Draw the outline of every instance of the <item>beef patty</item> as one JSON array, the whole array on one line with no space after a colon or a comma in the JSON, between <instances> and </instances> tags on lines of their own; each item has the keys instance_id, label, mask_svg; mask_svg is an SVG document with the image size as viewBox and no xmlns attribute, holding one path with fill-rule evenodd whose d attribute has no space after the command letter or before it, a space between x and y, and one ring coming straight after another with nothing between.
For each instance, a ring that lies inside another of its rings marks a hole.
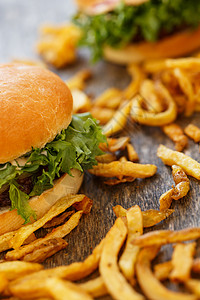
<instances>
[{"instance_id":1,"label":"beef patty","mask_svg":"<svg viewBox=\"0 0 200 300\"><path fill-rule=\"evenodd\" d=\"M17 181L17 182L19 185L19 189L27 194L28 194L32 191L33 187L33 180L32 176L30 176L23 178L19 178ZM8 187L5 191L0 194L0 207L11 206L11 202L9 196L9 189Z\"/></svg>"}]
</instances>

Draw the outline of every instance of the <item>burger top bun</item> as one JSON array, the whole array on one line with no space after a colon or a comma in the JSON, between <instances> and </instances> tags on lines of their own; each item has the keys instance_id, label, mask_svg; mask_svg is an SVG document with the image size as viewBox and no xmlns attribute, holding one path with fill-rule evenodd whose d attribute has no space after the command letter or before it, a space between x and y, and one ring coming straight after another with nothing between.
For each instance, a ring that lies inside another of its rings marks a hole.
<instances>
[{"instance_id":1,"label":"burger top bun","mask_svg":"<svg viewBox=\"0 0 200 300\"><path fill-rule=\"evenodd\" d=\"M80 10L85 13L89 15L95 15L105 13L109 11L112 11L115 7L121 3L121 0L76 0L76 2ZM127 5L132 5L134 6L139 5L145 2L150 1L148 0L124 0L124 3Z\"/></svg>"},{"instance_id":2,"label":"burger top bun","mask_svg":"<svg viewBox=\"0 0 200 300\"><path fill-rule=\"evenodd\" d=\"M4 163L12 160L28 152L34 147L42 147L48 142L54 139L57 133L68 126L71 120L73 103L71 94L67 86L58 76L51 72L40 67L20 64L8 64L6 65L0 65L0 110L1 114L0 121L0 163Z\"/></svg>"}]
</instances>

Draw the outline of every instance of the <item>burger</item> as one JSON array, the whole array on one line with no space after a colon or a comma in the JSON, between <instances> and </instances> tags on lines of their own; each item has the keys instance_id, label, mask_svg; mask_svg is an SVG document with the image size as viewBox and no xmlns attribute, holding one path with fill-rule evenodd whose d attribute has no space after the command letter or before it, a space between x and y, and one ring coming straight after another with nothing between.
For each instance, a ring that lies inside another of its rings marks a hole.
<instances>
[{"instance_id":1,"label":"burger","mask_svg":"<svg viewBox=\"0 0 200 300\"><path fill-rule=\"evenodd\" d=\"M43 216L58 199L67 194L74 194L79 190L83 177L83 171L90 168L96 164L95 156L102 154L98 144L105 141L100 127L89 113L72 115L73 103L71 94L67 86L57 75L41 67L18 64L0 65L0 110L1 114L0 121L0 235L7 232L18 229L22 225Z\"/></svg>"},{"instance_id":2,"label":"burger","mask_svg":"<svg viewBox=\"0 0 200 300\"><path fill-rule=\"evenodd\" d=\"M73 21L82 29L82 37L80 45L89 47L92 51L93 60L95 61L103 56L108 60L118 64L136 63L141 62L147 59L159 59L167 57L177 57L186 55L200 48L200 1L192 0L126 0L122 1L118 0L76 0L79 10Z\"/></svg>"}]
</instances>

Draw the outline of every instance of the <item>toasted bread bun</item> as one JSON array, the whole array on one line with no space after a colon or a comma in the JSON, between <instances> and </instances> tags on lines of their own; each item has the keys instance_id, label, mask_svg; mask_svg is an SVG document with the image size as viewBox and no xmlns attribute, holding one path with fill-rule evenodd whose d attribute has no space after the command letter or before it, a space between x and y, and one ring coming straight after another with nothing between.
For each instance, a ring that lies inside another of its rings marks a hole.
<instances>
[{"instance_id":1,"label":"toasted bread bun","mask_svg":"<svg viewBox=\"0 0 200 300\"><path fill-rule=\"evenodd\" d=\"M36 212L37 218L41 218L59 199L68 194L76 194L80 188L83 178L83 176L80 171L73 169L71 172L73 176L66 174L56 181L52 189L47 190L40 195L32 198L29 203L33 210ZM18 215L16 210L9 211L9 207L5 207L7 208L0 209L0 235L12 231L16 230L23 225L24 221L20 215Z\"/></svg>"},{"instance_id":2,"label":"toasted bread bun","mask_svg":"<svg viewBox=\"0 0 200 300\"><path fill-rule=\"evenodd\" d=\"M1 114L0 123L0 163L4 163L12 160L28 152L34 147L42 147L48 142L54 139L57 133L68 126L71 120L73 103L71 94L65 83L55 74L41 67L18 64L10 64L6 65L0 65L0 110Z\"/></svg>"},{"instance_id":3,"label":"toasted bread bun","mask_svg":"<svg viewBox=\"0 0 200 300\"><path fill-rule=\"evenodd\" d=\"M188 54L200 48L200 26L197 30L191 31L190 30L178 33L177 33L154 43L146 42L131 44L121 49L116 49L109 47L105 47L104 52L104 56L106 60L119 64L125 65L131 63L139 63L143 61L151 59L172 58L183 56Z\"/></svg>"},{"instance_id":4,"label":"toasted bread bun","mask_svg":"<svg viewBox=\"0 0 200 300\"><path fill-rule=\"evenodd\" d=\"M113 10L115 7L121 3L121 0L76 0L77 5L79 9L80 10L85 13L89 15L95 15L108 12ZM150 1L148 0L124 0L124 2L125 4L134 6L139 5L145 2Z\"/></svg>"},{"instance_id":5,"label":"toasted bread bun","mask_svg":"<svg viewBox=\"0 0 200 300\"><path fill-rule=\"evenodd\" d=\"M1 113L0 124L0 163L8 162L24 154L32 149L32 147L42 147L48 142L52 140L62 129L67 128L71 120L73 103L71 94L67 86L58 76L47 70L40 67L17 64L10 64L8 65L0 65L0 109ZM52 189L47 190L39 196L31 198L29 201L30 205L35 212L38 218L42 217L58 199L68 194L73 194L77 193L83 180L83 176L79 170L72 170L72 176L66 174L56 181ZM24 222L21 216L17 214L17 210L10 211L8 206L5 208L0 208L0 235L18 229Z\"/></svg>"}]
</instances>

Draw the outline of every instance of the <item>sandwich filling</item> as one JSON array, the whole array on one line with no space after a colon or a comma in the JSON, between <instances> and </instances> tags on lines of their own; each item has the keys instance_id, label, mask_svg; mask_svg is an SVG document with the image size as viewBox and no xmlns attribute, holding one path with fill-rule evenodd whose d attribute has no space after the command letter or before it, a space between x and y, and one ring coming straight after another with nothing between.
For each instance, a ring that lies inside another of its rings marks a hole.
<instances>
[{"instance_id":1,"label":"sandwich filling","mask_svg":"<svg viewBox=\"0 0 200 300\"><path fill-rule=\"evenodd\" d=\"M0 165L0 206L10 205L12 210L17 209L19 215L24 219L25 223L29 222L31 217L36 219L36 215L29 205L28 200L30 197L42 194L44 191L53 187L53 181L65 173L71 174L71 169L77 169L82 172L97 164L95 157L103 153L99 148L99 144L106 141L105 137L102 133L101 128L88 112L87 113L74 115L68 128L59 133L52 142L47 143L43 149L34 148L21 159L16 159L14 162L10 162Z\"/></svg>"},{"instance_id":2,"label":"sandwich filling","mask_svg":"<svg viewBox=\"0 0 200 300\"><path fill-rule=\"evenodd\" d=\"M74 22L82 29L82 38L80 42L80 46L88 46L92 51L92 55L94 62L103 56L103 49L105 45L115 48L122 48L130 43L143 41L154 42L166 36L185 29L190 29L192 30L200 24L200 2L195 0L150 0L138 6L128 6L121 2L113 11L93 16L88 16L80 11L74 18Z\"/></svg>"}]
</instances>

